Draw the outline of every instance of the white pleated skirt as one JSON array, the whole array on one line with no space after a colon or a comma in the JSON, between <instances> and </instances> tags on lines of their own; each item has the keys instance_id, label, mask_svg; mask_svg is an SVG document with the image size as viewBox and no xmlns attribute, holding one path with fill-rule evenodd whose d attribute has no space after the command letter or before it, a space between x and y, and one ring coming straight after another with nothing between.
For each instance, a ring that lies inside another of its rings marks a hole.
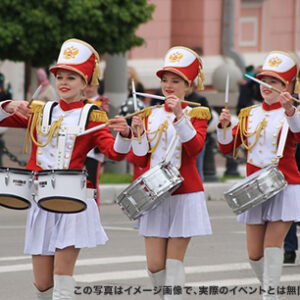
<instances>
[{"instance_id":1,"label":"white pleated skirt","mask_svg":"<svg viewBox=\"0 0 300 300\"><path fill-rule=\"evenodd\" d=\"M100 215L95 199L87 199L87 209L79 213L66 214L58 213L48 212L38 207L36 203L34 202L29 210L27 218L24 254L37 255L54 255L56 249L62 249L72 245L76 248L91 248L105 244L108 238L101 224Z\"/></svg>"},{"instance_id":2,"label":"white pleated skirt","mask_svg":"<svg viewBox=\"0 0 300 300\"><path fill-rule=\"evenodd\" d=\"M164 200L163 200L161 204L140 218L140 224L139 235L150 237L160 237L164 238L175 237L188 237L212 234L211 226L205 200L204 192L183 194L171 196Z\"/></svg>"},{"instance_id":3,"label":"white pleated skirt","mask_svg":"<svg viewBox=\"0 0 300 300\"><path fill-rule=\"evenodd\" d=\"M280 221L278 220L287 221L300 221L300 185L288 185L285 189L263 203L246 211L238 216L238 221L245 224L262 224L268 221Z\"/></svg>"}]
</instances>

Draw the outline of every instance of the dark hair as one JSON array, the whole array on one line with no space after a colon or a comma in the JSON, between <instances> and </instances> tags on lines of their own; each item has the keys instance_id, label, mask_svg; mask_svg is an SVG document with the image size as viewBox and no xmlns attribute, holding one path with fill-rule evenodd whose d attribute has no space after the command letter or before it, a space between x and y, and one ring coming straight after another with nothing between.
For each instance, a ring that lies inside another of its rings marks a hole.
<instances>
[{"instance_id":1,"label":"dark hair","mask_svg":"<svg viewBox=\"0 0 300 300\"><path fill-rule=\"evenodd\" d=\"M102 79L97 81L99 81L98 92L100 96L101 94L101 97L104 93L104 80Z\"/></svg>"},{"instance_id":2,"label":"dark hair","mask_svg":"<svg viewBox=\"0 0 300 300\"><path fill-rule=\"evenodd\" d=\"M254 71L254 66L253 65L250 65L246 66L245 70L246 72L250 72Z\"/></svg>"}]
</instances>

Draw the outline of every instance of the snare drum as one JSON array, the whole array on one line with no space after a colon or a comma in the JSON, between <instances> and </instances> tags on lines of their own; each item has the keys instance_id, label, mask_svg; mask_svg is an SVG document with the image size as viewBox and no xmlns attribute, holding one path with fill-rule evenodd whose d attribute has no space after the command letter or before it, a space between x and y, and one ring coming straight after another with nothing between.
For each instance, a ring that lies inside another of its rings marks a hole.
<instances>
[{"instance_id":1,"label":"snare drum","mask_svg":"<svg viewBox=\"0 0 300 300\"><path fill-rule=\"evenodd\" d=\"M86 171L80 170L43 170L37 172L37 178L35 182L35 187L36 199L38 206L50 212L67 213L75 213L80 212L86 209L86 201L87 197L86 180L87 175Z\"/></svg>"},{"instance_id":2,"label":"snare drum","mask_svg":"<svg viewBox=\"0 0 300 300\"><path fill-rule=\"evenodd\" d=\"M34 172L29 170L13 168L6 168L0 167L0 205L7 208L16 209L20 210L30 208L33 194L33 180Z\"/></svg>"},{"instance_id":3,"label":"snare drum","mask_svg":"<svg viewBox=\"0 0 300 300\"><path fill-rule=\"evenodd\" d=\"M131 220L135 220L150 210L158 206L161 202L163 200L171 195L181 184L183 180L178 170L170 164L162 163L150 169L139 177L120 194L117 198L117 202L125 213Z\"/></svg>"},{"instance_id":4,"label":"snare drum","mask_svg":"<svg viewBox=\"0 0 300 300\"><path fill-rule=\"evenodd\" d=\"M232 209L235 214L240 214L249 209L263 203L278 193L286 187L287 183L282 172L277 169L277 166L271 165L259 171L252 174L240 182L231 187L228 191L224 193L225 198L228 204Z\"/></svg>"}]
</instances>

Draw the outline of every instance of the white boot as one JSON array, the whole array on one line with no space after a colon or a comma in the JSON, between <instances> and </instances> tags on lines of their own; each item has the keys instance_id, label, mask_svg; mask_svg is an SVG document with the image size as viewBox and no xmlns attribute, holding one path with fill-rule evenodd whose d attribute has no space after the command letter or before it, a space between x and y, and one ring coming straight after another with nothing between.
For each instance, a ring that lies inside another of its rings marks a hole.
<instances>
[{"instance_id":1,"label":"white boot","mask_svg":"<svg viewBox=\"0 0 300 300\"><path fill-rule=\"evenodd\" d=\"M158 295L159 295L161 299L165 299L163 297L163 287L165 284L166 273L165 269L162 270L155 273L151 273L148 269L148 274L151 280L153 287L157 290L155 291L159 291Z\"/></svg>"},{"instance_id":2,"label":"white boot","mask_svg":"<svg viewBox=\"0 0 300 300\"><path fill-rule=\"evenodd\" d=\"M51 288L47 290L43 292L42 292L37 289L36 290L37 299L40 300L52 300L53 290L53 288Z\"/></svg>"},{"instance_id":3,"label":"white boot","mask_svg":"<svg viewBox=\"0 0 300 300\"><path fill-rule=\"evenodd\" d=\"M167 259L166 264L166 277L165 286L171 286L172 294L172 295L165 295L165 300L174 299L180 300L183 298L183 294L184 292L183 288L185 281L185 275L184 266L182 262L182 261L174 259ZM182 293L179 295L173 295L174 289L175 286L180 286L182 289Z\"/></svg>"},{"instance_id":4,"label":"white boot","mask_svg":"<svg viewBox=\"0 0 300 300\"><path fill-rule=\"evenodd\" d=\"M256 276L260 282L260 284L263 284L263 272L264 262L264 258L262 257L261 259L256 261L249 259L249 262Z\"/></svg>"},{"instance_id":5,"label":"white boot","mask_svg":"<svg viewBox=\"0 0 300 300\"><path fill-rule=\"evenodd\" d=\"M264 262L263 285L263 289L265 292L263 295L263 300L275 300L279 299L277 295L277 289L280 284L280 280L282 268L283 260L283 252L281 248L265 248L264 253Z\"/></svg>"},{"instance_id":6,"label":"white boot","mask_svg":"<svg viewBox=\"0 0 300 300\"><path fill-rule=\"evenodd\" d=\"M75 281L72 276L64 275L54 275L54 282L53 295L53 299L51 300L70 300L74 298L74 293Z\"/></svg>"}]
</instances>

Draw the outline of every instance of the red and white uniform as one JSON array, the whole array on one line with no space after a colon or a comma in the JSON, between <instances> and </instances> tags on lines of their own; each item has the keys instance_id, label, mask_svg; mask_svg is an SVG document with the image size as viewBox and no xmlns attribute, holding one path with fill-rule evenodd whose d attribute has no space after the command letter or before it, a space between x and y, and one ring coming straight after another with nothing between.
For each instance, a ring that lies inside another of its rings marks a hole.
<instances>
[{"instance_id":1,"label":"red and white uniform","mask_svg":"<svg viewBox=\"0 0 300 300\"><path fill-rule=\"evenodd\" d=\"M133 139L132 145L136 164L140 166L148 169L157 165L163 160L167 153L168 146L176 134L179 138L171 159L171 164L177 168L184 180L181 186L174 192L172 196L165 200L157 207L141 217L140 234L146 236L171 237L184 237L211 233L211 229L204 196L203 187L199 174L196 167L196 157L203 147L205 142L207 126L207 119L192 118L188 115L193 110L189 107L184 108L184 115L180 120L176 120L174 114L165 106L152 109L151 114L145 119L145 123L147 134L143 134L141 144L138 143L137 139ZM152 149L152 153L147 152Z\"/></svg>"},{"instance_id":2,"label":"red and white uniform","mask_svg":"<svg viewBox=\"0 0 300 300\"><path fill-rule=\"evenodd\" d=\"M176 167L180 172L181 176L185 179L181 186L173 194L181 194L202 191L204 190L203 185L196 167L196 160L197 154L201 152L205 142L207 126L207 120L203 119L190 118L188 115L191 110L190 106L184 109L185 117L179 120L175 120L175 115L165 107L159 108L154 108L150 116L145 119L146 129L148 132L148 139L152 140L149 145L146 134L143 137L142 147L136 144L136 138L133 142L133 149L136 155L137 164L148 169L155 166L161 162L165 156L168 147L175 133L179 134L180 140L177 144L171 160L172 165ZM157 129L166 121L168 121L167 130L163 132L156 149L153 153L146 153L155 146L158 138Z\"/></svg>"},{"instance_id":3,"label":"red and white uniform","mask_svg":"<svg viewBox=\"0 0 300 300\"><path fill-rule=\"evenodd\" d=\"M66 169L82 169L84 165L86 154L93 148L97 146L104 155L110 159L115 160L123 160L129 149L131 144L130 140L124 139L118 135L116 142L108 128L105 128L86 135L78 136L77 139L75 135L68 135L66 139L66 145L63 168ZM55 158L58 140L56 135L46 147L37 147L33 142L32 145L31 155L26 167L27 169L34 170L50 169L55 168ZM81 111L84 105L84 101L80 101L68 104L62 100L60 100L59 105L55 106L52 113L52 123L63 115L65 116L60 127L76 126L79 120ZM7 114L4 110L1 110L0 115L0 126L7 127L12 127L27 128L28 123L28 119L25 119L15 114L11 115ZM88 121L87 129L91 128L100 124L99 122ZM48 138L42 135L38 137L42 143ZM2 105L6 105L4 101Z\"/></svg>"},{"instance_id":4,"label":"red and white uniform","mask_svg":"<svg viewBox=\"0 0 300 300\"><path fill-rule=\"evenodd\" d=\"M300 219L300 201L299 197L300 187L300 174L298 170L295 158L295 144L300 142L300 112L298 111L291 117L286 116L284 110L279 102L269 105L265 101L261 105L257 105L250 108L250 112L246 119L246 129L249 133L253 133L265 118L266 125L259 135L256 143L251 150L247 151L247 176L271 164L276 162L277 148L284 120L287 119L289 126L289 130L282 158L279 161L278 168L284 175L288 185L283 191L279 193L264 204L249 210L240 216L239 220L246 223L263 223L264 221L287 220L296 220ZM226 137L224 137L222 128L217 127L217 137L220 149L223 154L233 153L234 141L238 125L234 127L235 128L230 127L226 129ZM243 137L249 147L255 142L256 134L255 133L251 137ZM238 136L236 142L236 147L241 145L240 131L238 131ZM285 202L283 207L283 198Z\"/></svg>"},{"instance_id":5,"label":"red and white uniform","mask_svg":"<svg viewBox=\"0 0 300 300\"><path fill-rule=\"evenodd\" d=\"M31 155L26 168L31 170L54 169L58 168L67 169L83 169L87 153L92 149L97 146L105 156L113 160L123 160L131 147L131 139L124 139L119 134L115 140L108 128L106 128L84 135L77 137L72 132L76 131L76 127L80 118L81 112L85 104L81 101L75 102L68 104L61 99L59 104L54 107L52 113L51 124L62 116L64 116L59 129L66 133L64 141L64 150L60 149L58 134L55 134L49 144L44 147L39 147L32 143ZM82 212L74 214L67 214L51 213L40 209L34 201L28 213L26 232L25 253L30 254L37 254L50 255L54 254L56 248L64 248L73 245L78 248L91 247L105 243L107 238L100 221L100 217L98 208L94 199L87 199L87 209ZM16 114L12 115L5 112L2 108L7 102L3 102L0 111L0 126L27 128L29 120L21 117ZM43 145L48 136L38 135L35 130L34 135ZM99 125L99 122L95 122L89 121L86 128L90 128ZM64 155L58 159L59 155L58 151Z\"/></svg>"}]
</instances>

